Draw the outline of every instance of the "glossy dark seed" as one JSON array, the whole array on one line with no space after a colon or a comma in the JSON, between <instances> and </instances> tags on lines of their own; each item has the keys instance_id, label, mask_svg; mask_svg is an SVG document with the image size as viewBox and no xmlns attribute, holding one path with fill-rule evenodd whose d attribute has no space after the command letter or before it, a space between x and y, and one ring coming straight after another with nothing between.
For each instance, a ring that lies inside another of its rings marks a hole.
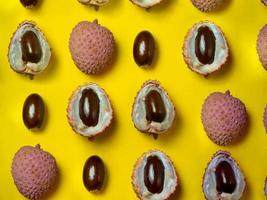
<instances>
[{"instance_id":1,"label":"glossy dark seed","mask_svg":"<svg viewBox=\"0 0 267 200\"><path fill-rule=\"evenodd\" d=\"M134 58L135 61L138 66L142 66L151 65L153 61L155 48L155 42L153 37L151 33L147 31L141 31L137 36L134 42L133 54Z\"/></svg>"},{"instance_id":2,"label":"glossy dark seed","mask_svg":"<svg viewBox=\"0 0 267 200\"><path fill-rule=\"evenodd\" d=\"M222 192L226 193L230 193L230 194L234 192L236 187L236 180L234 172L230 164L226 161L221 161L217 166L215 170L216 180L216 187L218 192L222 193Z\"/></svg>"},{"instance_id":3,"label":"glossy dark seed","mask_svg":"<svg viewBox=\"0 0 267 200\"><path fill-rule=\"evenodd\" d=\"M82 91L82 95L79 102L79 114L80 118L85 125L89 127L94 126L96 126L98 123L100 106L100 102L98 97L96 93L91 89L85 89Z\"/></svg>"},{"instance_id":4,"label":"glossy dark seed","mask_svg":"<svg viewBox=\"0 0 267 200\"><path fill-rule=\"evenodd\" d=\"M91 156L86 162L83 169L83 182L88 191L99 191L102 187L104 182L105 174L105 169L104 164L101 158L97 156Z\"/></svg>"},{"instance_id":5,"label":"glossy dark seed","mask_svg":"<svg viewBox=\"0 0 267 200\"><path fill-rule=\"evenodd\" d=\"M24 103L23 108L23 119L25 126L29 129L33 129L40 128L43 122L45 109L44 108L44 103L41 97L37 94L30 94L32 95L28 96Z\"/></svg>"},{"instance_id":6,"label":"glossy dark seed","mask_svg":"<svg viewBox=\"0 0 267 200\"><path fill-rule=\"evenodd\" d=\"M29 7L36 6L38 2L38 0L20 0L21 4L25 7Z\"/></svg>"},{"instance_id":7,"label":"glossy dark seed","mask_svg":"<svg viewBox=\"0 0 267 200\"><path fill-rule=\"evenodd\" d=\"M166 116L166 112L165 105L161 96L156 90L151 90L147 95L145 98L146 117L146 119L149 121L160 122L164 121L164 120Z\"/></svg>"},{"instance_id":8,"label":"glossy dark seed","mask_svg":"<svg viewBox=\"0 0 267 200\"><path fill-rule=\"evenodd\" d=\"M216 39L213 33L210 29L210 28L206 26L203 26L198 29L198 33L195 39L195 53L197 57L202 64L209 64L213 63L216 49Z\"/></svg>"},{"instance_id":9,"label":"glossy dark seed","mask_svg":"<svg viewBox=\"0 0 267 200\"><path fill-rule=\"evenodd\" d=\"M22 60L25 62L37 63L41 60L42 56L42 49L38 38L36 34L32 31L28 31L26 32L25 32L21 39L21 40Z\"/></svg>"},{"instance_id":10,"label":"glossy dark seed","mask_svg":"<svg viewBox=\"0 0 267 200\"><path fill-rule=\"evenodd\" d=\"M150 156L147 158L147 162L144 169L144 181L145 185L150 192L155 194L156 193L161 193L163 189L165 176L165 169L163 164L161 160L156 156Z\"/></svg>"}]
</instances>

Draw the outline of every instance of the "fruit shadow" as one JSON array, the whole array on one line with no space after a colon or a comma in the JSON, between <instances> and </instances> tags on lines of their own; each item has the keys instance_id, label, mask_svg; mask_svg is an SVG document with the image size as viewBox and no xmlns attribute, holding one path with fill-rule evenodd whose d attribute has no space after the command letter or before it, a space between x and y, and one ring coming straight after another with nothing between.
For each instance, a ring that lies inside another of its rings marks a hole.
<instances>
[{"instance_id":1,"label":"fruit shadow","mask_svg":"<svg viewBox=\"0 0 267 200\"><path fill-rule=\"evenodd\" d=\"M229 74L230 74L230 73L233 68L234 62L232 54L230 50L229 51L229 57L227 63L221 67L222 68L216 71L212 74L204 76L207 79L214 80L218 80L224 78Z\"/></svg>"},{"instance_id":2,"label":"fruit shadow","mask_svg":"<svg viewBox=\"0 0 267 200\"><path fill-rule=\"evenodd\" d=\"M49 64L45 70L40 74L33 77L33 79L40 81L42 81L50 79L55 76L56 78L55 74L57 73L58 67L58 62L59 64L57 57L57 56L54 51L52 51L51 58Z\"/></svg>"},{"instance_id":3,"label":"fruit shadow","mask_svg":"<svg viewBox=\"0 0 267 200\"><path fill-rule=\"evenodd\" d=\"M180 179L178 175L177 174L178 185L175 192L170 196L169 200L176 200L180 199L180 194L182 193L183 187L181 183L179 181ZM177 172L177 169L176 170Z\"/></svg>"},{"instance_id":4,"label":"fruit shadow","mask_svg":"<svg viewBox=\"0 0 267 200\"><path fill-rule=\"evenodd\" d=\"M175 118L173 122L172 126L167 132L160 136L159 137L157 140L159 140L161 142L166 143L170 143L174 141L174 137L178 135L178 130L181 129L183 121L182 123L182 121L181 117L178 113L176 109L175 113L176 111L175 116Z\"/></svg>"},{"instance_id":5,"label":"fruit shadow","mask_svg":"<svg viewBox=\"0 0 267 200\"><path fill-rule=\"evenodd\" d=\"M248 200L252 199L251 193L250 186L247 180L246 183L246 187L243 195L241 199L242 200Z\"/></svg>"},{"instance_id":6,"label":"fruit shadow","mask_svg":"<svg viewBox=\"0 0 267 200\"><path fill-rule=\"evenodd\" d=\"M120 6L121 1L117 0L111 0L110 2L105 5L101 6L95 6L85 5L81 5L83 6L87 9L88 7L88 10L92 10L96 12L107 11L114 11L118 10L119 4Z\"/></svg>"},{"instance_id":7,"label":"fruit shadow","mask_svg":"<svg viewBox=\"0 0 267 200\"><path fill-rule=\"evenodd\" d=\"M175 5L176 2L177 4L177 0L163 0L163 1L154 7L146 9L148 12L164 12L170 8L171 6Z\"/></svg>"},{"instance_id":8,"label":"fruit shadow","mask_svg":"<svg viewBox=\"0 0 267 200\"><path fill-rule=\"evenodd\" d=\"M117 123L116 114L114 110L114 107L113 110L113 119L110 126L106 129L102 135L98 135L100 136L92 139L90 139L88 140L98 145L103 143L110 142L111 139L109 138L112 138L116 131L117 127Z\"/></svg>"},{"instance_id":9,"label":"fruit shadow","mask_svg":"<svg viewBox=\"0 0 267 200\"><path fill-rule=\"evenodd\" d=\"M39 0L36 6L36 10L39 10L41 7L43 3L43 0Z\"/></svg>"},{"instance_id":10,"label":"fruit shadow","mask_svg":"<svg viewBox=\"0 0 267 200\"><path fill-rule=\"evenodd\" d=\"M100 9L100 11L104 10L102 11L113 11L117 12L118 9L121 3L121 1L119 0L111 0L108 4L103 6L98 9L98 12Z\"/></svg>"},{"instance_id":11,"label":"fruit shadow","mask_svg":"<svg viewBox=\"0 0 267 200\"><path fill-rule=\"evenodd\" d=\"M60 186L61 184L62 186L62 177L60 167L59 165L58 168L58 177L53 188L51 188L51 190L41 198L41 200L45 200L51 198L58 190ZM56 164L58 165L58 163Z\"/></svg>"}]
</instances>

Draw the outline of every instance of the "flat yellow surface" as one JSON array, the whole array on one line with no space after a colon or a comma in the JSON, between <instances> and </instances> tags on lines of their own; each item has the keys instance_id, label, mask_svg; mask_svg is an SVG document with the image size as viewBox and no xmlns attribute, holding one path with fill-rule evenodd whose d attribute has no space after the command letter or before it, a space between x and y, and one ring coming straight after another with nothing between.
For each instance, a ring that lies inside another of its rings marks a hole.
<instances>
[{"instance_id":1,"label":"flat yellow surface","mask_svg":"<svg viewBox=\"0 0 267 200\"><path fill-rule=\"evenodd\" d=\"M0 1L0 132L0 200L23 199L13 183L11 175L11 164L14 153L22 146L39 144L54 155L60 168L60 183L49 199L58 200L80 200L84 199L115 200L132 200L137 199L131 185L131 176L134 163L142 153L152 149L160 149L167 153L172 159L179 175L180 189L175 199L188 200L197 200L204 199L201 186L203 173L208 162L214 153L221 149L230 151L239 164L247 179L247 189L243 200L264 200L263 185L267 172L267 136L262 123L263 109L267 101L267 73L260 64L256 50L256 40L259 29L267 22L267 8L257 0L230 0L227 6L220 11L210 14L201 13L192 5L190 0L167 0L161 5L148 12L132 4L127 0L111 0L110 4L102 8L97 12L92 8L81 5L75 0L43 1L37 9L29 10L22 7L18 0ZM95 82L104 88L110 97L115 111L115 123L112 130L102 137L93 142L74 133L67 122L66 111L69 96L76 87L86 82ZM99 19L99 23L109 28L114 34L118 48L118 55L114 66L107 72L99 76L88 76L79 71L75 66L71 58L68 47L69 34L78 21ZM200 118L201 105L208 94L215 91L223 91L228 90L245 103L249 114L250 124L246 137L237 144L227 147L219 147L210 141L203 130ZM211 20L221 27L229 43L231 51L231 62L221 71L211 76L207 79L190 71L184 63L181 49L185 34L192 25L201 20ZM171 130L157 140L139 132L135 129L131 120L131 110L134 98L142 83L149 79L157 79L168 92L176 107L177 117ZM10 39L16 28L24 20L34 20L45 34L53 50L52 60L47 71L32 80L11 70L6 56ZM84 163L89 156L95 154L101 156L105 163L108 173L107 183L101 194L91 194L84 188L81 177ZM43 97L48 111L45 126L41 131L34 133L27 130L22 122L22 106L26 97L35 91ZM156 38L158 54L153 68L146 70L137 67L132 56L133 41L138 32L145 29L149 30Z\"/></svg>"}]
</instances>

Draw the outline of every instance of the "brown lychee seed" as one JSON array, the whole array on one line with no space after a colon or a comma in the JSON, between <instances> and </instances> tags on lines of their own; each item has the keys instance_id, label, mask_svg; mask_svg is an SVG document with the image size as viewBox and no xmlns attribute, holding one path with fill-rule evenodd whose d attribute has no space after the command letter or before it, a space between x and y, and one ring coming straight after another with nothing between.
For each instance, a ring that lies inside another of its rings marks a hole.
<instances>
[{"instance_id":1,"label":"brown lychee seed","mask_svg":"<svg viewBox=\"0 0 267 200\"><path fill-rule=\"evenodd\" d=\"M167 93L158 81L152 80L145 82L140 90L137 95L134 102L132 112L132 119L135 127L141 132L145 133L152 134L155 138L168 130L172 126L175 116L175 109L173 104L170 98Z\"/></svg>"},{"instance_id":2,"label":"brown lychee seed","mask_svg":"<svg viewBox=\"0 0 267 200\"><path fill-rule=\"evenodd\" d=\"M139 199L144 200L158 200L156 199L165 200L170 199L177 189L178 185L178 180L175 168L172 162L168 156L162 152L158 150L154 150L145 153L138 159L134 167L132 177L132 184L133 188Z\"/></svg>"},{"instance_id":3,"label":"brown lychee seed","mask_svg":"<svg viewBox=\"0 0 267 200\"><path fill-rule=\"evenodd\" d=\"M224 65L225 65L228 60L229 54L229 50L227 42L225 37L223 33L219 27L212 22L207 21L203 21L194 25L189 31L186 36L184 40L183 49L183 53L184 59L189 68L193 71L205 76L217 71Z\"/></svg>"},{"instance_id":4,"label":"brown lychee seed","mask_svg":"<svg viewBox=\"0 0 267 200\"><path fill-rule=\"evenodd\" d=\"M47 67L50 61L51 54L51 50L49 45L44 35L34 22L26 21L19 25L19 26L12 38L9 45L8 58L11 68L15 71L19 73L26 74L31 76L42 73Z\"/></svg>"},{"instance_id":5,"label":"brown lychee seed","mask_svg":"<svg viewBox=\"0 0 267 200\"><path fill-rule=\"evenodd\" d=\"M207 167L204 174L202 187L204 195L207 200L239 200L242 196L246 187L246 183L245 178L236 161L231 157L230 153L223 151L218 151L212 158Z\"/></svg>"},{"instance_id":6,"label":"brown lychee seed","mask_svg":"<svg viewBox=\"0 0 267 200\"><path fill-rule=\"evenodd\" d=\"M77 88L70 97L68 106L67 111L68 120L70 125L75 132L90 139L94 139L95 137L100 135L105 132L112 122L113 118L113 111L112 106L108 97L105 91L101 87L96 84L92 83L87 83Z\"/></svg>"}]
</instances>

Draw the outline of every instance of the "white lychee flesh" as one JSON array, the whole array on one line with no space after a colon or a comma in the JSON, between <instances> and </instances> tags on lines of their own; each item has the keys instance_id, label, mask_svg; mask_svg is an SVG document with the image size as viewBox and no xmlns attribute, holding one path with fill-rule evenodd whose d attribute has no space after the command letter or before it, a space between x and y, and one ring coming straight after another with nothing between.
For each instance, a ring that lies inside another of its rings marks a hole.
<instances>
[{"instance_id":1,"label":"white lychee flesh","mask_svg":"<svg viewBox=\"0 0 267 200\"><path fill-rule=\"evenodd\" d=\"M26 21L19 25L10 42L8 56L9 62L13 70L19 73L21 73L33 75L38 74L44 71L47 67L49 63L51 55L51 49L44 35L41 31L35 24L34 22L32 22ZM42 55L41 60L37 63L33 63L29 62L25 63L22 59L21 40L22 36L28 31L31 31L35 33L39 41L42 51Z\"/></svg>"}]
</instances>

